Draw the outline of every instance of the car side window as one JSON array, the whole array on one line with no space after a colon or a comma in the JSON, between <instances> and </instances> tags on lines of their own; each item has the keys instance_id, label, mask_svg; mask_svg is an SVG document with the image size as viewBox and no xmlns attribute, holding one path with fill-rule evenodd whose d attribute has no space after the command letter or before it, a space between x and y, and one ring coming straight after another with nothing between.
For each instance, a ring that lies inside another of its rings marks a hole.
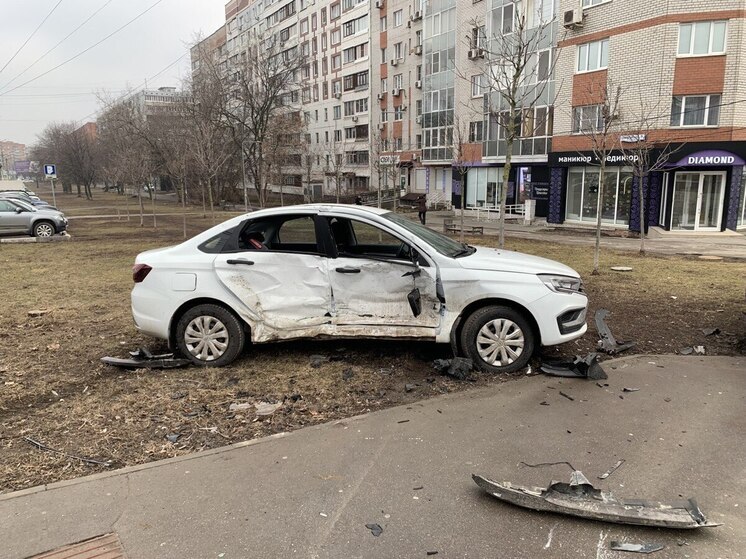
<instances>
[{"instance_id":1,"label":"car side window","mask_svg":"<svg viewBox=\"0 0 746 559\"><path fill-rule=\"evenodd\" d=\"M0 200L0 212L14 212L16 208L16 206L6 201L4 201Z\"/></svg>"},{"instance_id":2,"label":"car side window","mask_svg":"<svg viewBox=\"0 0 746 559\"><path fill-rule=\"evenodd\" d=\"M273 237L269 241L269 248L276 251L308 253L318 254L319 252L314 220L311 216L301 216L283 221Z\"/></svg>"},{"instance_id":3,"label":"car side window","mask_svg":"<svg viewBox=\"0 0 746 559\"><path fill-rule=\"evenodd\" d=\"M411 254L409 245L393 235L382 229L364 222L345 218L333 217L329 223L339 254L345 256L402 259L409 259Z\"/></svg>"}]
</instances>

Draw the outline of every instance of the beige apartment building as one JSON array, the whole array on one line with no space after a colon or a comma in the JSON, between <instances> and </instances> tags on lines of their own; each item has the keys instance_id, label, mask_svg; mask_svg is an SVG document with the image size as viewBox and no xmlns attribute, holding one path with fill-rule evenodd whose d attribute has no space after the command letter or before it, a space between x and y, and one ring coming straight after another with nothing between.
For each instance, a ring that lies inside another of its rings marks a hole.
<instances>
[{"instance_id":1,"label":"beige apartment building","mask_svg":"<svg viewBox=\"0 0 746 559\"><path fill-rule=\"evenodd\" d=\"M638 186L630 153L636 143L647 142L654 153L651 159L658 162L657 152L662 154L657 170L644 180L645 225L673 231L718 231L745 227L744 168L746 161L746 89L744 23L746 4L743 0L672 0L667 2L600 0L561 0L561 11L567 25L558 42L559 54L554 76L563 83L555 105L553 146L550 157L551 175L549 222L556 223L595 222L599 205L604 224L640 230ZM615 93L621 87L614 126L621 142L607 159L609 170L604 181L604 198L598 202L598 162L593 153L589 130L600 127L606 89ZM640 115L649 115L649 126L639 127Z\"/></svg>"}]
</instances>

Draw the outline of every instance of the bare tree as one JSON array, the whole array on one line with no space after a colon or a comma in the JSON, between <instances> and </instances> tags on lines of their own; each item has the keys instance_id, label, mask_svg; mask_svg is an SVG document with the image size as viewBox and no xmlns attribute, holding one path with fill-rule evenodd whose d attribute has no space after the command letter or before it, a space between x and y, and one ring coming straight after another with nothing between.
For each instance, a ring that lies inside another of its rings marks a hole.
<instances>
[{"instance_id":1,"label":"bare tree","mask_svg":"<svg viewBox=\"0 0 746 559\"><path fill-rule=\"evenodd\" d=\"M464 243L464 214L466 202L466 184L468 172L474 161L474 143L470 137L470 122L461 120L457 116L454 120L453 131L452 169L458 174L461 192L460 215L460 241ZM481 148L480 144L476 144L477 149Z\"/></svg>"},{"instance_id":2,"label":"bare tree","mask_svg":"<svg viewBox=\"0 0 746 559\"><path fill-rule=\"evenodd\" d=\"M592 151L599 168L598 175L598 187L596 207L596 224L593 275L599 275L600 243L602 219L602 202L604 198L605 176L608 157L619 145L618 123L620 102L622 98L622 88L608 79L604 81L591 82L588 93L588 97L596 102L592 105L576 109L573 118L573 128L583 134L590 142Z\"/></svg>"},{"instance_id":3,"label":"bare tree","mask_svg":"<svg viewBox=\"0 0 746 559\"><path fill-rule=\"evenodd\" d=\"M504 11L499 30L492 28L489 37L480 21L471 22L476 33L469 38L470 46L484 61L483 65L484 71L482 86L487 95L487 109L490 125L498 127L500 144L504 142L505 154L499 213L499 247L504 248L505 236L504 232L508 185L516 143L521 138L534 136L533 117L527 123L526 115L533 115L534 108L539 105L552 106L554 93L551 78L557 55L551 49L553 36L554 20L545 15L544 2L528 3L514 2L511 11ZM534 10L529 10L528 5L534 6ZM472 76L462 76L470 80Z\"/></svg>"},{"instance_id":4,"label":"bare tree","mask_svg":"<svg viewBox=\"0 0 746 559\"><path fill-rule=\"evenodd\" d=\"M639 101L635 109L624 110L628 115L623 125L623 131L620 135L619 147L622 152L627 163L632 169L637 182L639 206L640 238L640 254L645 255L646 220L645 189L649 184L650 174L664 170L671 156L680 150L684 144L680 143L675 144L670 140L655 133L661 131L658 123L665 110L660 104L651 102L648 97L641 91L639 97Z\"/></svg>"},{"instance_id":5,"label":"bare tree","mask_svg":"<svg viewBox=\"0 0 746 559\"><path fill-rule=\"evenodd\" d=\"M340 203L340 198L342 191L342 181L345 175L347 167L346 155L343 141L338 141L333 137L331 142L324 144L323 153L325 159L323 162L326 176L334 178L335 187L336 203Z\"/></svg>"}]
</instances>

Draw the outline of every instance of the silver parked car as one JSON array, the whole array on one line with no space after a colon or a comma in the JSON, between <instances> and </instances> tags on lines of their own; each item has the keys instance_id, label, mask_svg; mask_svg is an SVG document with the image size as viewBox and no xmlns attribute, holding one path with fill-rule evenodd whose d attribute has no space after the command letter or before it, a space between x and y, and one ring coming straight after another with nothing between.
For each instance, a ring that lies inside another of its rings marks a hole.
<instances>
[{"instance_id":1,"label":"silver parked car","mask_svg":"<svg viewBox=\"0 0 746 559\"><path fill-rule=\"evenodd\" d=\"M0 234L24 234L39 237L50 237L67 229L68 221L62 212L55 210L49 210L42 207L35 207L19 199L0 198Z\"/></svg>"}]
</instances>

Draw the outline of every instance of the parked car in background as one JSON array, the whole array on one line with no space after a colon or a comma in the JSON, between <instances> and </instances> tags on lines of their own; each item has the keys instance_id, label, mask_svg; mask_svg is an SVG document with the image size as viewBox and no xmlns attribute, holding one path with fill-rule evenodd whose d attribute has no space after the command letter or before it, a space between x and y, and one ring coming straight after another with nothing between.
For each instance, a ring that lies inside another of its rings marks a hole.
<instances>
[{"instance_id":1,"label":"parked car in background","mask_svg":"<svg viewBox=\"0 0 746 559\"><path fill-rule=\"evenodd\" d=\"M61 211L41 207L37 208L24 201L10 198L0 198L0 234L25 234L37 237L49 237L67 230L68 220Z\"/></svg>"},{"instance_id":2,"label":"parked car in background","mask_svg":"<svg viewBox=\"0 0 746 559\"><path fill-rule=\"evenodd\" d=\"M226 366L240 355L247 339L255 343L314 337L418 339L451 344L456 353L470 357L479 369L490 372L511 372L524 367L537 347L560 344L576 339L586 331L587 300L579 274L561 263L520 253L465 245L393 212L364 206L304 205L261 210L233 218L177 246L144 252L137 256L133 270L132 312L137 327L145 334L166 340L197 365Z\"/></svg>"},{"instance_id":3,"label":"parked car in background","mask_svg":"<svg viewBox=\"0 0 746 559\"><path fill-rule=\"evenodd\" d=\"M29 195L25 192L15 191L2 191L0 194L0 198L5 198L16 199L24 201L36 207L43 207L47 209L57 210L58 209L47 202L42 200L37 197L33 197Z\"/></svg>"}]
</instances>

